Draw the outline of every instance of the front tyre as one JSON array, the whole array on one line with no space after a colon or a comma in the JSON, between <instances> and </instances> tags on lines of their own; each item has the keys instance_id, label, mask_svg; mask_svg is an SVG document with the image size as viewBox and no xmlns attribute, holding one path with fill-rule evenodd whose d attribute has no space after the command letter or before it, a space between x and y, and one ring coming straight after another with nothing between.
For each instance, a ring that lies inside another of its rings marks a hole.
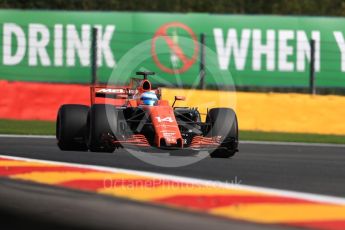
<instances>
[{"instance_id":1,"label":"front tyre","mask_svg":"<svg viewBox=\"0 0 345 230\"><path fill-rule=\"evenodd\" d=\"M236 113L232 109L228 108L214 108L209 111L206 118L206 123L211 123L211 128L208 134L214 137L221 136L221 144L213 152L209 153L212 158L229 158L235 155L238 150L238 123Z\"/></svg>"},{"instance_id":2,"label":"front tyre","mask_svg":"<svg viewBox=\"0 0 345 230\"><path fill-rule=\"evenodd\" d=\"M84 139L86 130L87 118L89 107L85 105L71 104L67 104L61 106L58 111L57 119L56 124L56 137L58 142L58 146L61 150L66 151L87 151L87 147Z\"/></svg>"},{"instance_id":3,"label":"front tyre","mask_svg":"<svg viewBox=\"0 0 345 230\"><path fill-rule=\"evenodd\" d=\"M89 150L93 152L107 152L111 153L115 150L114 146L104 140L104 135L110 135L114 136L113 130L117 130L117 112L115 107L111 105L105 104L95 104L91 106L87 119L88 127L87 137L86 137Z\"/></svg>"}]
</instances>

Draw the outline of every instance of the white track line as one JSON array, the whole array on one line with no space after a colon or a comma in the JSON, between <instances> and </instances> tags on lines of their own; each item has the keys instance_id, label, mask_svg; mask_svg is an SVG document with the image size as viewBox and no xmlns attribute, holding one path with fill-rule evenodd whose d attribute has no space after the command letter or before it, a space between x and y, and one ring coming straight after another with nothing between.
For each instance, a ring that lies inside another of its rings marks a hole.
<instances>
[{"instance_id":1,"label":"white track line","mask_svg":"<svg viewBox=\"0 0 345 230\"><path fill-rule=\"evenodd\" d=\"M261 141L240 141L240 144L249 144L268 145L273 145L292 146L297 146L316 147L340 147L345 148L345 144L335 144L319 143L315 143L295 142L289 142ZM8 138L24 138L43 139L52 139L57 138L53 135L24 135L6 134L0 134L0 139L1 137Z\"/></svg>"},{"instance_id":2,"label":"white track line","mask_svg":"<svg viewBox=\"0 0 345 230\"><path fill-rule=\"evenodd\" d=\"M292 198L303 199L309 201L334 204L341 205L345 205L345 198L338 197L325 195L320 195L309 193L300 192L277 189L254 186L237 184L225 183L225 182L191 178L179 176L158 173L126 169L105 167L103 166L88 165L82 164L70 163L51 161L31 159L31 158L14 157L5 155L0 155L0 157L16 160L19 160L31 162L39 162L48 164L52 164L66 166L97 170L115 173L122 173L133 174L141 176L151 177L159 179L170 180L182 183L188 183L196 185L211 186L215 186L221 188L226 188L230 189L243 190L265 193L270 195L274 195Z\"/></svg>"}]
</instances>

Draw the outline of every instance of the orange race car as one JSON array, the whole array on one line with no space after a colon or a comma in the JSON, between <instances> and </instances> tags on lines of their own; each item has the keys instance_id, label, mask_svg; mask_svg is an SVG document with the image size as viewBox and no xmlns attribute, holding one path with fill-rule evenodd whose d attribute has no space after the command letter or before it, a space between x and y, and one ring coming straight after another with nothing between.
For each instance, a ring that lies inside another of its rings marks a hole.
<instances>
[{"instance_id":1,"label":"orange race car","mask_svg":"<svg viewBox=\"0 0 345 230\"><path fill-rule=\"evenodd\" d=\"M169 105L168 100L161 100L161 90L153 87L147 77L155 74L151 72L137 72L137 76L142 74L143 78L132 78L128 86L114 87L95 85L90 86L91 98L91 106L72 104L65 104L59 108L56 125L56 133L59 149L67 151L71 150L99 152L111 152L120 147L133 148L138 147L142 149L146 148L176 149L204 150L209 151L211 157L220 157L225 158L233 156L238 150L238 124L235 112L229 108L211 108L206 115L206 121L202 123L200 113L197 108L179 107L174 107L176 100L186 100L181 96L176 96L173 104Z\"/></svg>"}]
</instances>

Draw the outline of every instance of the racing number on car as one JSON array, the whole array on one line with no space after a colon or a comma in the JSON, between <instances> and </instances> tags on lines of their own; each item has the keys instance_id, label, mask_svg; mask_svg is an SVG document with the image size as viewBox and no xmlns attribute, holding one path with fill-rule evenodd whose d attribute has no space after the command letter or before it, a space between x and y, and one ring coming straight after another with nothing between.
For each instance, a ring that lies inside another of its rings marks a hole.
<instances>
[{"instance_id":1,"label":"racing number on car","mask_svg":"<svg viewBox=\"0 0 345 230\"><path fill-rule=\"evenodd\" d=\"M156 118L159 123L164 122L171 122L172 123L174 121L172 117L167 117L163 118L159 117L156 117Z\"/></svg>"}]
</instances>

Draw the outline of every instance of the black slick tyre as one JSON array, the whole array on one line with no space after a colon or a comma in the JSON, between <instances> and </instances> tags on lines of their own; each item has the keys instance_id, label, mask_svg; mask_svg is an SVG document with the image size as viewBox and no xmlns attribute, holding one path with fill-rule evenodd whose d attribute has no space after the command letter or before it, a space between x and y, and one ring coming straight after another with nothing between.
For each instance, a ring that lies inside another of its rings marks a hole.
<instances>
[{"instance_id":1,"label":"black slick tyre","mask_svg":"<svg viewBox=\"0 0 345 230\"><path fill-rule=\"evenodd\" d=\"M212 158L229 158L233 156L238 150L238 123L236 114L233 109L227 108L214 108L209 111L206 118L206 123L211 123L211 128L209 131L208 136L214 136L212 137L221 136L221 144L213 152L209 153Z\"/></svg>"},{"instance_id":2,"label":"black slick tyre","mask_svg":"<svg viewBox=\"0 0 345 230\"><path fill-rule=\"evenodd\" d=\"M84 139L86 130L87 118L89 107L85 105L71 104L65 104L60 107L58 111L57 119L56 124L56 137L58 142L58 146L61 150L68 151L87 151L87 146Z\"/></svg>"}]
</instances>

